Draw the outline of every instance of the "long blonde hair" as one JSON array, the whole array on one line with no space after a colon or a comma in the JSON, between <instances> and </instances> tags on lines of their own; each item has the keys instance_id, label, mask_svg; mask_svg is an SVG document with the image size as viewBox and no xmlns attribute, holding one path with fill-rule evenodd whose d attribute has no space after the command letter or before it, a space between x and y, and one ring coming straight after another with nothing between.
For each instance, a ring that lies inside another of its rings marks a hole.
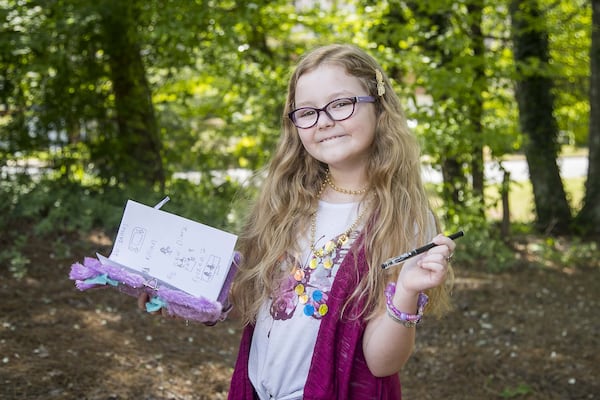
<instances>
[{"instance_id":1,"label":"long blonde hair","mask_svg":"<svg viewBox=\"0 0 600 400\"><path fill-rule=\"evenodd\" d=\"M369 94L376 97L377 125L367 170L372 193L371 208L363 239L369 270L346 303L359 299L365 300L364 317L369 318L384 305L383 294L386 283L398 277L399 267L384 271L380 266L385 260L423 244L430 239L426 234L439 230L437 219L433 217L421 178L419 145L414 134L410 131L398 97L393 91L389 80L377 62L362 50L350 45L329 45L317 48L303 57L290 78L285 106L282 117L282 134L273 157L267 168L266 178L239 238L239 249L242 255L242 261L232 289L232 302L239 311L245 324L254 322L260 308L276 289L281 272L281 258L290 250L297 250L298 233L307 231L310 216L317 207L317 195L327 170L327 166L309 155L302 145L296 128L287 116L294 107L296 85L300 76L325 63L343 67L351 75L359 79ZM448 309L449 286L443 285L429 291L430 302L427 310L439 315ZM381 71L386 94L378 96L376 71Z\"/></svg>"}]
</instances>

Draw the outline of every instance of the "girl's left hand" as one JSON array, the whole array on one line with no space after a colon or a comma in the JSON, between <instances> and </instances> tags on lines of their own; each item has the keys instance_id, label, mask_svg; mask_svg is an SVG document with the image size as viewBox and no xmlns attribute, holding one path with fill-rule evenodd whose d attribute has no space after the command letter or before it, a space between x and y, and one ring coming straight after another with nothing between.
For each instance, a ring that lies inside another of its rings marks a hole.
<instances>
[{"instance_id":1,"label":"girl's left hand","mask_svg":"<svg viewBox=\"0 0 600 400\"><path fill-rule=\"evenodd\" d=\"M421 255L413 258L406 261L401 270L397 283L397 287L404 289L405 292L416 294L425 290L439 286L445 281L447 273L449 260L457 244L451 239L441 234L431 240L438 245Z\"/></svg>"}]
</instances>

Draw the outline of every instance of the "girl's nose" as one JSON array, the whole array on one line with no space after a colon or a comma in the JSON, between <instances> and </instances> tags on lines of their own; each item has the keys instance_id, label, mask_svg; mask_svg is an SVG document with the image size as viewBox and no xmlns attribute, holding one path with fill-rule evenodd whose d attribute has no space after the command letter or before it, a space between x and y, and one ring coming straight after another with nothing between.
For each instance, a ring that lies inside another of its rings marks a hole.
<instances>
[{"instance_id":1,"label":"girl's nose","mask_svg":"<svg viewBox=\"0 0 600 400\"><path fill-rule=\"evenodd\" d=\"M328 127L333 125L334 121L325 110L321 110L323 111L319 111L319 114L317 122L317 127L321 129L322 128Z\"/></svg>"}]
</instances>

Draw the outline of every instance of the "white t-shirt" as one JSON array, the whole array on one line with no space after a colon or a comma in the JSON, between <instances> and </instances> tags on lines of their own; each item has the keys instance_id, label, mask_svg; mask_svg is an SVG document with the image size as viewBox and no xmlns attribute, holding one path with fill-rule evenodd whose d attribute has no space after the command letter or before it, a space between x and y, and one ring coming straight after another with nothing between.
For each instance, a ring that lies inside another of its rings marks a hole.
<instances>
[{"instance_id":1,"label":"white t-shirt","mask_svg":"<svg viewBox=\"0 0 600 400\"><path fill-rule=\"evenodd\" d=\"M303 254L294 261L292 257L282 263L282 270L290 270L290 261L300 268L303 279L300 283L297 276L290 275L281 286L281 294L265 304L258 314L250 349L249 364L249 377L260 399L276 399L281 400L302 399L304 387L308 374L320 324L319 311L326 311L326 302L333 280L341 262L358 234L356 229L349 241L334 253L333 264L326 268L322 265L312 270L308 265L312 254L309 247L308 232L304 237L302 244ZM335 238L349 228L359 215L358 203L328 203L321 200L318 205L315 248L320 248L329 240ZM303 298L298 294L303 291L306 296ZM295 287L302 282L301 289ZM359 229L365 221L360 221Z\"/></svg>"}]
</instances>

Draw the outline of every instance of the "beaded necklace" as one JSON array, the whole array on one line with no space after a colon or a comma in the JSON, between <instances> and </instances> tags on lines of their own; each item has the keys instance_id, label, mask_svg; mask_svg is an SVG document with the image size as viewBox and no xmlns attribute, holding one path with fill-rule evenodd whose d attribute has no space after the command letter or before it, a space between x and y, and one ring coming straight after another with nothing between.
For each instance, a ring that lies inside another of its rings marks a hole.
<instances>
[{"instance_id":1,"label":"beaded necklace","mask_svg":"<svg viewBox=\"0 0 600 400\"><path fill-rule=\"evenodd\" d=\"M314 269L321 263L326 269L330 269L332 266L330 255L337 249L345 244L348 240L350 233L355 230L355 229L368 209L365 206L356 219L347 230L342 233L335 238L327 241L321 248L315 248L316 236L316 229L317 211L314 212L311 217L311 225L310 248L312 254L311 259L309 262L309 268ZM319 200L327 179L326 181L321 187L318 193Z\"/></svg>"},{"instance_id":2,"label":"beaded necklace","mask_svg":"<svg viewBox=\"0 0 600 400\"><path fill-rule=\"evenodd\" d=\"M326 303L328 297L326 292L316 289L309 296L306 290L311 272L321 266L326 270L330 271L334 265L334 259L336 251L344 246L349 240L352 233L356 228L369 208L365 206L356 219L346 231L329 240L320 248L315 248L316 235L317 209L311 216L310 243L311 256L307 266L294 268L291 274L295 282L294 291L298 297L299 302L304 305L303 310L304 314L319 319L328 313L328 307ZM317 194L319 200L326 184L329 184L327 175Z\"/></svg>"}]
</instances>

